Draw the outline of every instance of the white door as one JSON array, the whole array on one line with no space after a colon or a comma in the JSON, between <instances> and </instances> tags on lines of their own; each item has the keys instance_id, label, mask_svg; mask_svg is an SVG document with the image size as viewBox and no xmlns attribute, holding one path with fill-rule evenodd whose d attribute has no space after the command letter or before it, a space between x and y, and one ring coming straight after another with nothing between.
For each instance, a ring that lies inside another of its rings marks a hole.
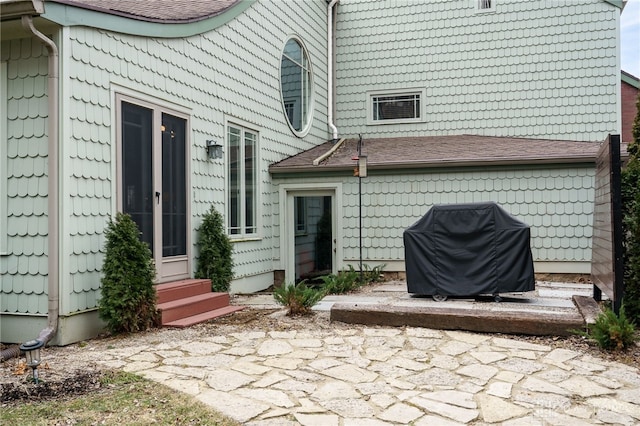
<instances>
[{"instance_id":1,"label":"white door","mask_svg":"<svg viewBox=\"0 0 640 426\"><path fill-rule=\"evenodd\" d=\"M122 100L120 104L120 186L121 194L119 202L122 211L129 214L139 227L142 241L146 242L151 249L156 267L158 283L190 277L189 256L189 224L187 164L188 140L188 120L184 116L153 105L138 102Z\"/></svg>"}]
</instances>

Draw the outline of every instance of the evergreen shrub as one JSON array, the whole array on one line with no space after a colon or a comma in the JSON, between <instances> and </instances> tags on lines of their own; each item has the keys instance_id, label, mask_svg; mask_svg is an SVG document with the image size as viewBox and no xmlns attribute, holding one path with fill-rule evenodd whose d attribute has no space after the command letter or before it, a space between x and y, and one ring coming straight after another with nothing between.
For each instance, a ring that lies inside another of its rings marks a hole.
<instances>
[{"instance_id":1,"label":"evergreen shrub","mask_svg":"<svg viewBox=\"0 0 640 426\"><path fill-rule=\"evenodd\" d=\"M140 233L136 224L128 214L117 213L115 219L110 218L105 232L106 244L106 251L102 270L103 276L101 280L102 288L101 298L99 302L99 316L106 322L108 330L113 333L142 331L159 324L159 315L156 308L156 292L154 286L155 270L150 249L139 237Z\"/></svg>"},{"instance_id":2,"label":"evergreen shrub","mask_svg":"<svg viewBox=\"0 0 640 426\"><path fill-rule=\"evenodd\" d=\"M610 308L606 308L596 319L595 323L587 329L587 331L578 333L596 342L600 348L608 350L622 350L632 346L637 339L634 325L626 317L624 304L620 310L619 315L616 315Z\"/></svg>"},{"instance_id":3,"label":"evergreen shrub","mask_svg":"<svg viewBox=\"0 0 640 426\"><path fill-rule=\"evenodd\" d=\"M212 206L208 212L204 215L202 223L198 231L198 239L199 255L197 263L196 278L206 279L210 279L212 284L212 291L217 292L228 292L233 275L232 245L228 236L225 231L222 215Z\"/></svg>"}]
</instances>

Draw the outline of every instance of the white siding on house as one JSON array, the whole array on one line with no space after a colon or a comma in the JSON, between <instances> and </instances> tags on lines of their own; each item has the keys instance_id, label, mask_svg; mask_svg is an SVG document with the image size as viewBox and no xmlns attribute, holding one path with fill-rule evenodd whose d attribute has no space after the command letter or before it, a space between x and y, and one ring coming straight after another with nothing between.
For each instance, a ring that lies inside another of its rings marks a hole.
<instances>
[{"instance_id":1,"label":"white siding on house","mask_svg":"<svg viewBox=\"0 0 640 426\"><path fill-rule=\"evenodd\" d=\"M619 132L617 88L620 77L616 46L619 9L602 0L568 1L533 0L498 0L494 13L476 13L476 0L442 1L400 0L379 1L363 0L341 0L338 5L336 52L336 124L342 136L351 137L360 134L367 137L386 136L468 134L594 141L603 141L607 134ZM426 121L422 123L379 125L367 125L367 91L426 87Z\"/></svg>"},{"instance_id":2,"label":"white siding on house","mask_svg":"<svg viewBox=\"0 0 640 426\"><path fill-rule=\"evenodd\" d=\"M4 191L0 191L0 195L6 195L6 223L6 229L2 229L0 239L6 240L3 245L6 251L0 258L0 313L28 313L36 316L47 314L47 303L46 286L48 270L47 261L47 135L46 131L47 105L47 60L46 51L39 42L26 39L2 40L0 61L6 62L6 94L2 93L1 101L6 103L6 129L2 124L6 139L6 163L2 164L6 178L1 184L6 186Z\"/></svg>"}]
</instances>

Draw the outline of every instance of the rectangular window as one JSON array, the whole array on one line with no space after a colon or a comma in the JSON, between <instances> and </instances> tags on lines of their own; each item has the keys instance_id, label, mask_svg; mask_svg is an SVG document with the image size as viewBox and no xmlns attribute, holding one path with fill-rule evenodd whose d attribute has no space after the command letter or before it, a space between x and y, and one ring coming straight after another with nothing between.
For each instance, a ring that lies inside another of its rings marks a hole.
<instances>
[{"instance_id":1,"label":"rectangular window","mask_svg":"<svg viewBox=\"0 0 640 426\"><path fill-rule=\"evenodd\" d=\"M257 189L258 160L257 156L258 150L258 133L234 124L229 124L227 129L228 175L228 233L234 236L253 235L257 233Z\"/></svg>"},{"instance_id":2,"label":"rectangular window","mask_svg":"<svg viewBox=\"0 0 640 426\"><path fill-rule=\"evenodd\" d=\"M8 118L7 113L8 101L7 62L0 62L0 254L6 254L8 249L7 241L8 237L7 203L8 199L7 187L8 183L7 166L8 168L7 137Z\"/></svg>"},{"instance_id":3,"label":"rectangular window","mask_svg":"<svg viewBox=\"0 0 640 426\"><path fill-rule=\"evenodd\" d=\"M496 0L476 0L477 7L477 11L480 12L490 12L495 11L495 6Z\"/></svg>"},{"instance_id":4,"label":"rectangular window","mask_svg":"<svg viewBox=\"0 0 640 426\"><path fill-rule=\"evenodd\" d=\"M295 229L296 235L303 235L307 233L307 208L306 197L295 197L295 214L296 231Z\"/></svg>"},{"instance_id":5,"label":"rectangular window","mask_svg":"<svg viewBox=\"0 0 640 426\"><path fill-rule=\"evenodd\" d=\"M402 91L374 92L368 93L370 109L368 116L368 120L369 124L386 124L424 121L423 103L426 96L424 89L419 89L415 91Z\"/></svg>"}]
</instances>

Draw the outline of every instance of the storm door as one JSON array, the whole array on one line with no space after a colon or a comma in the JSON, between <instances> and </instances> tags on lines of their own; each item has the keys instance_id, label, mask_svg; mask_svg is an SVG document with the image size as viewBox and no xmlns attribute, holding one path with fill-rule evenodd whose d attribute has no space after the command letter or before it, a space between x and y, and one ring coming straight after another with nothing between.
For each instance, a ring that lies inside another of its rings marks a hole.
<instances>
[{"instance_id":1,"label":"storm door","mask_svg":"<svg viewBox=\"0 0 640 426\"><path fill-rule=\"evenodd\" d=\"M295 281L299 282L303 280L310 284L320 283L320 277L333 273L333 246L332 197L327 195L297 195L293 197L294 216L294 231Z\"/></svg>"},{"instance_id":2,"label":"storm door","mask_svg":"<svg viewBox=\"0 0 640 426\"><path fill-rule=\"evenodd\" d=\"M158 282L162 282L189 277L188 236L189 226L188 222L187 151L187 119L174 114L153 105L137 104L122 101L121 106L121 130L120 134L121 196L120 203L121 211L130 214L138 226L141 233L141 238L151 249L156 267Z\"/></svg>"}]
</instances>

